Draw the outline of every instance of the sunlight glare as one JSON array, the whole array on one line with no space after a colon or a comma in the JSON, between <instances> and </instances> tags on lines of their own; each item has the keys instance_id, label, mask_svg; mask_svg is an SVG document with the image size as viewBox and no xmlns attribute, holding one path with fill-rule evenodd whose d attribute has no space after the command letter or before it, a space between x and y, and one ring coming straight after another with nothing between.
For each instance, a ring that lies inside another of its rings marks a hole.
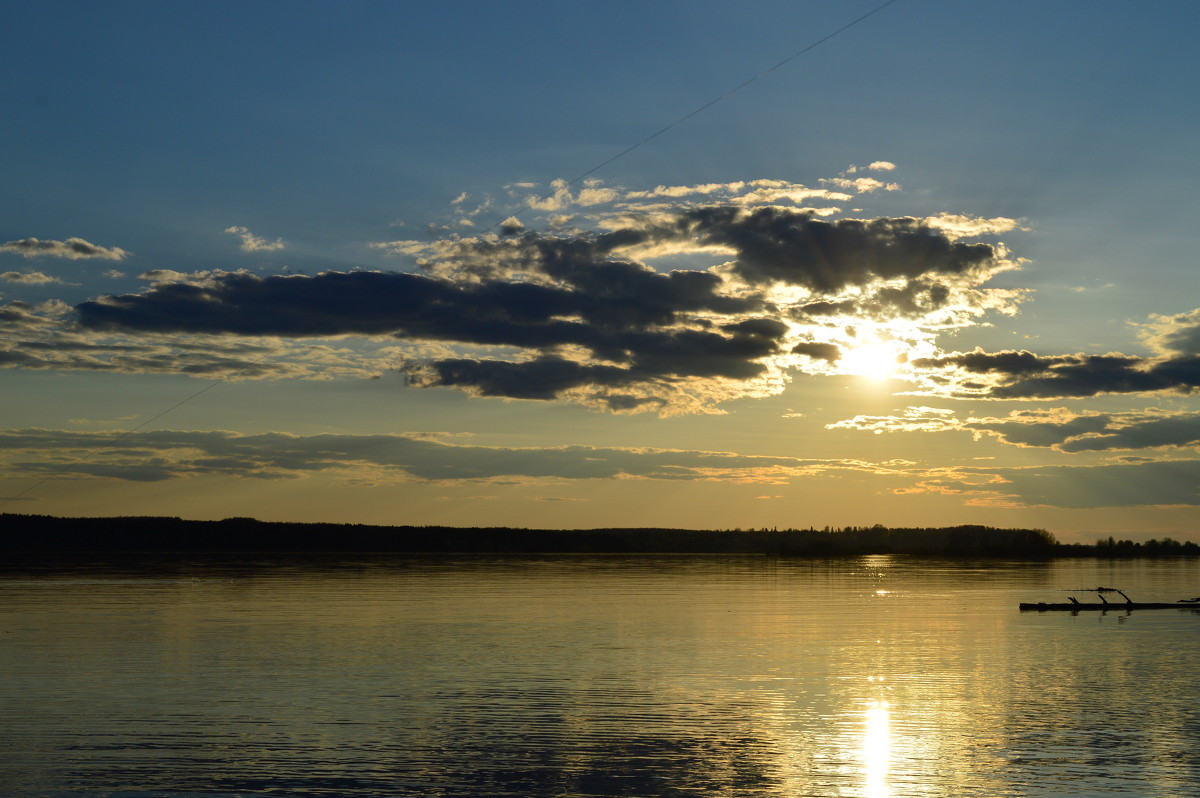
<instances>
[{"instance_id":1,"label":"sunlight glare","mask_svg":"<svg viewBox=\"0 0 1200 798\"><path fill-rule=\"evenodd\" d=\"M874 340L863 343L843 353L840 363L842 370L846 373L865 377L876 380L886 379L895 375L899 369L902 355L901 349L896 342Z\"/></svg>"},{"instance_id":2,"label":"sunlight glare","mask_svg":"<svg viewBox=\"0 0 1200 798\"><path fill-rule=\"evenodd\" d=\"M888 701L872 701L865 713L866 728L863 741L862 754L865 766L865 795L869 798L891 798L887 782L890 753L890 721Z\"/></svg>"}]
</instances>

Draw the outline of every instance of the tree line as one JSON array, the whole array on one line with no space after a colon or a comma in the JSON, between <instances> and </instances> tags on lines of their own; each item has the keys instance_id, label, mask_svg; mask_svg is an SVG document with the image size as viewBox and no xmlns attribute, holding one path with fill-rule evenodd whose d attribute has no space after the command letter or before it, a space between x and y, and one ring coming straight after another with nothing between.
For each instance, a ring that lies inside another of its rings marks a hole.
<instances>
[{"instance_id":1,"label":"tree line","mask_svg":"<svg viewBox=\"0 0 1200 798\"><path fill-rule=\"evenodd\" d=\"M894 553L939 556L1006 557L1053 556L1059 547L1052 534L1040 529L1008 529L971 525L937 528L892 528L881 525L815 529L780 528L699 530L668 528L536 529L504 527L389 526L319 523L265 522L250 518L229 518L219 521L200 521L169 517L64 518L38 515L0 514L0 549L12 551L174 552L178 551L470 553L749 553L804 556L835 556Z\"/></svg>"},{"instance_id":2,"label":"tree line","mask_svg":"<svg viewBox=\"0 0 1200 798\"><path fill-rule=\"evenodd\" d=\"M39 515L5 514L0 515L0 550L34 552L159 552L178 551L221 552L557 553L725 553L794 556L849 556L880 554L975 557L1030 557L1081 556L1121 557L1200 556L1200 545L1167 538L1138 542L1108 538L1089 544L1060 544L1049 531L968 525L934 528L867 526L693 530L673 528L538 529L503 527L388 526L354 524L265 522L250 518L229 518L218 521L187 520L176 517L123 517L67 518Z\"/></svg>"}]
</instances>

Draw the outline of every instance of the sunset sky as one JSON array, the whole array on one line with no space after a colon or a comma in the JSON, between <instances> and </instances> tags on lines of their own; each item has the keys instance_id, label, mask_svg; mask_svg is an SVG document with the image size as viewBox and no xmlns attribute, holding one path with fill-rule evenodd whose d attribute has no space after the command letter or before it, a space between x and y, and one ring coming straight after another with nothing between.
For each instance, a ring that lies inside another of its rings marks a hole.
<instances>
[{"instance_id":1,"label":"sunset sky","mask_svg":"<svg viewBox=\"0 0 1200 798\"><path fill-rule=\"evenodd\" d=\"M1200 538L1200 277L1196 212L1200 6L1193 3L872 1L410 3L11 2L0 59L5 165L0 204L0 491L4 512L543 527L666 526L701 528L980 524L1045 527L1069 542L1103 536Z\"/></svg>"}]
</instances>

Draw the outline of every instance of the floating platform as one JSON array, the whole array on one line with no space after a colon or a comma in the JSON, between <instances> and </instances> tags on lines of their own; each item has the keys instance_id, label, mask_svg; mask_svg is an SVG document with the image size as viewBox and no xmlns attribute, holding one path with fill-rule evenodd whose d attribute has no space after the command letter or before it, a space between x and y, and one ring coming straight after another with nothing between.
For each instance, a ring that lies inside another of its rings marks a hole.
<instances>
[{"instance_id":1,"label":"floating platform","mask_svg":"<svg viewBox=\"0 0 1200 798\"><path fill-rule=\"evenodd\" d=\"M1033 603L1020 603L1019 607L1021 611L1116 611L1150 609L1189 609L1195 611L1200 611L1200 602L1178 601L1176 602L1095 602Z\"/></svg>"}]
</instances>

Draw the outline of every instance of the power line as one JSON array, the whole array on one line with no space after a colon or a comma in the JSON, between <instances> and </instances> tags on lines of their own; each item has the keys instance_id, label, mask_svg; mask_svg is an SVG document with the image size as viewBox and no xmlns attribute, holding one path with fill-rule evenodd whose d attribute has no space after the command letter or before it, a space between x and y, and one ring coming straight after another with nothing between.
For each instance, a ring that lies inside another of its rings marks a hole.
<instances>
[{"instance_id":1,"label":"power line","mask_svg":"<svg viewBox=\"0 0 1200 798\"><path fill-rule=\"evenodd\" d=\"M850 29L896 2L898 0L885 0L887 1L823 37L795 52L786 58L762 71L662 128L602 162L567 183L573 186L596 172L678 126L771 73Z\"/></svg>"}]
</instances>

